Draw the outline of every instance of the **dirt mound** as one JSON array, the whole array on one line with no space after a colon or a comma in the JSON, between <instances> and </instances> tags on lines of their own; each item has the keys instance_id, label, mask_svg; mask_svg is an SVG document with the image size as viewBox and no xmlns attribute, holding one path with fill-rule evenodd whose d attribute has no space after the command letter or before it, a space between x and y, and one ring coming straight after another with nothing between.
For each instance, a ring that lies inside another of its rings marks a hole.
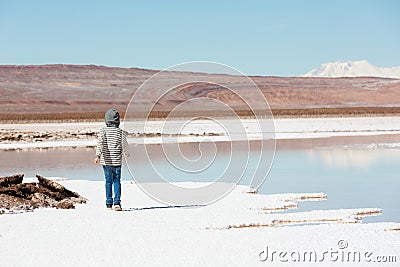
<instances>
[{"instance_id":1,"label":"dirt mound","mask_svg":"<svg viewBox=\"0 0 400 267\"><path fill-rule=\"evenodd\" d=\"M63 186L56 182L38 175L36 175L38 182L22 183L24 174L16 174L16 175L0 177L0 214L7 213L17 213L27 211L31 211L34 209L41 207L51 207L65 209L71 209L75 208L74 204L86 203L86 199L75 192L69 190Z\"/></svg>"}]
</instances>

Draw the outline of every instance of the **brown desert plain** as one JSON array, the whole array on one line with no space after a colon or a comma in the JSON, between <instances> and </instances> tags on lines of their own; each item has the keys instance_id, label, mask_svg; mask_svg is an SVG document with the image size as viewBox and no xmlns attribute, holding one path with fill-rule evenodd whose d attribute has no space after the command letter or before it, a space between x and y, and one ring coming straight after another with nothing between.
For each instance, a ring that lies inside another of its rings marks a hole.
<instances>
[{"instance_id":1,"label":"brown desert plain","mask_svg":"<svg viewBox=\"0 0 400 267\"><path fill-rule=\"evenodd\" d=\"M24 66L8 65L0 66L0 120L4 122L51 121L89 121L102 120L105 109L116 108L124 113L133 95L144 82L159 71L134 68L120 68L89 65L57 65L28 65ZM248 76L258 87L267 100L275 117L353 116L391 116L400 114L400 79L394 79L373 77L341 78L277 77ZM230 106L241 116L252 116L252 111L245 106L240 98L222 86L206 83L193 83L181 85L162 98L158 100L149 117L163 118L177 105L193 98L211 98L222 102ZM163 82L172 79L189 79L206 81L210 76L217 77L254 100L259 96L236 76L187 72L169 72L160 78L158 84L140 95L142 103L155 103L159 88L163 88ZM197 108L207 110L213 116L227 116L222 112L207 106ZM183 117L192 116L197 112L191 109L174 114ZM139 106L135 107L135 114L139 117L147 112Z\"/></svg>"}]
</instances>

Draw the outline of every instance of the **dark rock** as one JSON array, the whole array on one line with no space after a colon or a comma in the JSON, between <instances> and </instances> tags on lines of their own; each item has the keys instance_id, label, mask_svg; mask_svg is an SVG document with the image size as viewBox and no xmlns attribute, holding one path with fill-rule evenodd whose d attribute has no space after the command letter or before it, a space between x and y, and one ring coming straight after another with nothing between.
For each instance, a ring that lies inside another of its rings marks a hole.
<instances>
[{"instance_id":1,"label":"dark rock","mask_svg":"<svg viewBox=\"0 0 400 267\"><path fill-rule=\"evenodd\" d=\"M0 185L1 187L5 187L11 185L19 184L22 183L24 175L25 174L15 174L17 175L6 176L0 177Z\"/></svg>"},{"instance_id":2,"label":"dark rock","mask_svg":"<svg viewBox=\"0 0 400 267\"><path fill-rule=\"evenodd\" d=\"M7 213L12 213L20 211L30 211L39 207L54 207L58 209L73 209L75 203L86 203L86 199L75 192L69 190L56 182L38 175L35 176L38 178L39 183L22 183L24 174L19 174L5 177L0 177L0 214Z\"/></svg>"},{"instance_id":3,"label":"dark rock","mask_svg":"<svg viewBox=\"0 0 400 267\"><path fill-rule=\"evenodd\" d=\"M75 207L73 202L69 200L64 200L60 202L55 206L58 209L74 209Z\"/></svg>"},{"instance_id":4,"label":"dark rock","mask_svg":"<svg viewBox=\"0 0 400 267\"><path fill-rule=\"evenodd\" d=\"M73 192L67 189L63 186L54 181L47 179L39 175L36 175L37 179L38 177L39 184L39 188L43 187L53 192L61 193L60 194L61 199L73 197L79 198L81 196L75 192Z\"/></svg>"}]
</instances>

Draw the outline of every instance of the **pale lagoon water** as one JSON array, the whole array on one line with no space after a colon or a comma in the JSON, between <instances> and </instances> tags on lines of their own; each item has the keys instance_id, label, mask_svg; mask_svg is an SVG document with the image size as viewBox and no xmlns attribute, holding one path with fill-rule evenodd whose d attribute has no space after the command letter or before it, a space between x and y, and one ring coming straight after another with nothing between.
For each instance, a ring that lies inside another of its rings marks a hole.
<instances>
[{"instance_id":1,"label":"pale lagoon water","mask_svg":"<svg viewBox=\"0 0 400 267\"><path fill-rule=\"evenodd\" d=\"M400 184L400 149L364 149L362 144L355 149L346 148L328 139L319 140L285 140L279 141L274 161L267 178L259 190L262 194L284 193L323 192L328 195L328 200L322 201L300 203L299 208L289 212L322 209L363 208L373 207L382 208L383 212L380 216L364 218L365 222L378 222L385 221L400 222L399 194ZM101 167L92 163L94 152L94 148L70 148L66 149L49 149L41 150L37 149L18 151L0 151L0 175L6 175L18 173L24 173L26 177L33 177L37 174L54 177L64 177L76 180L103 180L103 173ZM171 166L159 152L160 145L152 145L149 152L152 156L152 161L168 180L175 182L192 180L204 182L213 181L225 168L230 156L229 147L225 142L217 145L221 150L208 169L193 176L183 174L176 168ZM129 166L135 168L135 175L147 176L146 181L151 182L153 173L148 165L141 165L140 159L136 166ZM250 176L257 167L257 163L250 154L250 160L240 184L249 184ZM189 156L196 158L198 144L186 144L184 150L191 152ZM123 180L129 180L133 179L124 165L123 172ZM136 154L133 146L132 157L144 157ZM269 168L261 163L259 168Z\"/></svg>"}]
</instances>

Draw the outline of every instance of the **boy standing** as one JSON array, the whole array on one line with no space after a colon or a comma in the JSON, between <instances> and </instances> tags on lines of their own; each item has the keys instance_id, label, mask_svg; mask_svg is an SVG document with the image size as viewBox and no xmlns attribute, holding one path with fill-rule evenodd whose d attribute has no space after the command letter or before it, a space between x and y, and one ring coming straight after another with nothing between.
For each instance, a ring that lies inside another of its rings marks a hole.
<instances>
[{"instance_id":1,"label":"boy standing","mask_svg":"<svg viewBox=\"0 0 400 267\"><path fill-rule=\"evenodd\" d=\"M119 128L120 122L120 117L118 111L114 109L110 109L105 114L105 119L106 127L100 129L98 136L98 140L96 148L96 156L94 160L94 163L103 165L103 169L105 177L106 201L106 208L112 210L113 203L115 211L121 211L121 185L120 180L121 176L122 154L123 154L127 157L129 156L128 147L126 136L126 132ZM113 199L112 187L114 187L114 197Z\"/></svg>"}]
</instances>

